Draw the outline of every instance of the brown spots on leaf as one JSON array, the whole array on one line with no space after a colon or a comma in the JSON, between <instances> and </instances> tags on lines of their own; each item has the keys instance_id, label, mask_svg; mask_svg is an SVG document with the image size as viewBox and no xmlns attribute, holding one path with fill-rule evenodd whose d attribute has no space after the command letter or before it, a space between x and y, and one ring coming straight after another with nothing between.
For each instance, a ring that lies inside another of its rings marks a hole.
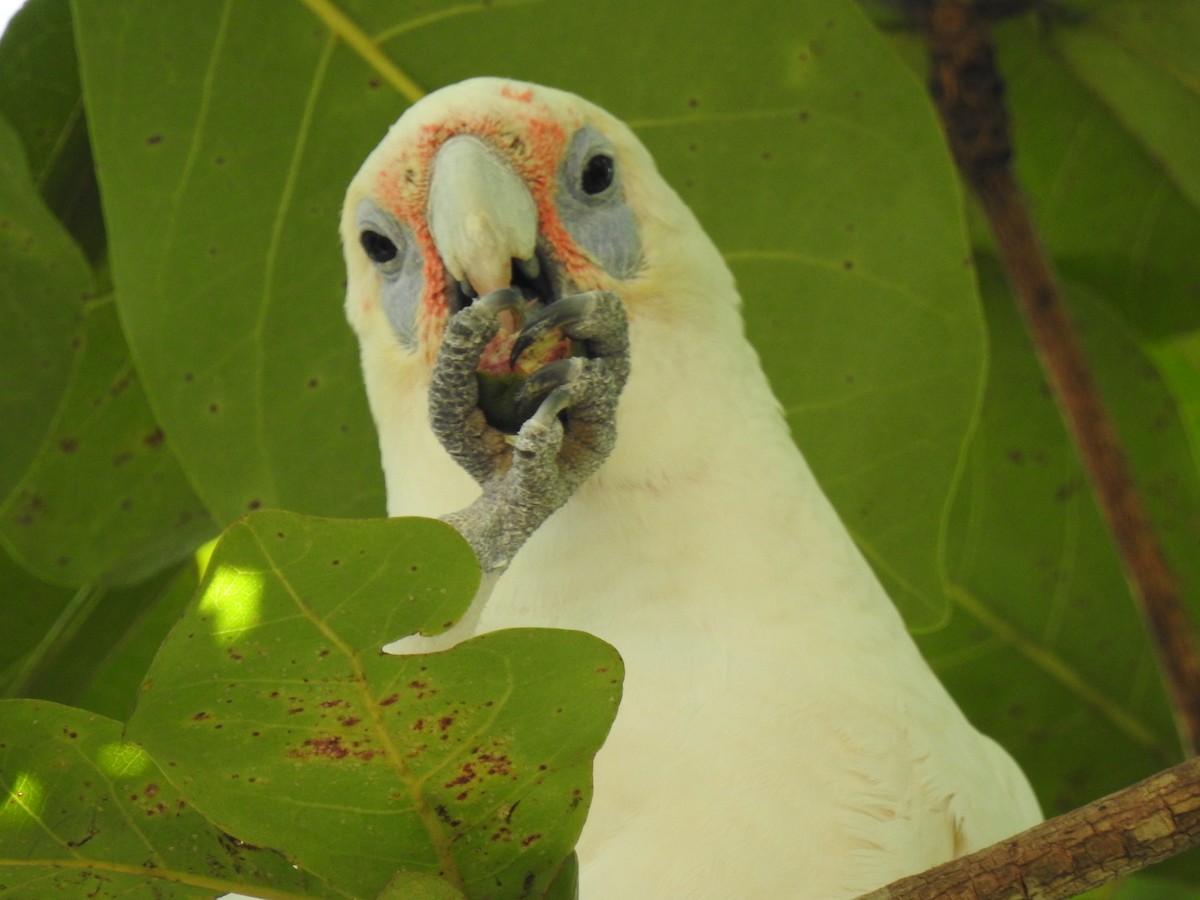
<instances>
[{"instance_id":1,"label":"brown spots on leaf","mask_svg":"<svg viewBox=\"0 0 1200 900\"><path fill-rule=\"evenodd\" d=\"M543 835L539 833L533 833L522 839L521 843L522 847L527 847L539 840L542 839Z\"/></svg>"},{"instance_id":2,"label":"brown spots on leaf","mask_svg":"<svg viewBox=\"0 0 1200 900\"><path fill-rule=\"evenodd\" d=\"M145 142L149 146L155 146L160 145L163 141L165 137L161 134L154 134L147 137Z\"/></svg>"},{"instance_id":3,"label":"brown spots on leaf","mask_svg":"<svg viewBox=\"0 0 1200 900\"><path fill-rule=\"evenodd\" d=\"M115 467L120 467L126 464L133 459L133 452L128 450L123 450L115 455L112 460L112 465Z\"/></svg>"},{"instance_id":4,"label":"brown spots on leaf","mask_svg":"<svg viewBox=\"0 0 1200 900\"><path fill-rule=\"evenodd\" d=\"M40 511L44 508L45 504L41 496L30 492L22 491L19 496L21 504L20 512L16 515L16 520L19 525L28 526L34 524Z\"/></svg>"},{"instance_id":5,"label":"brown spots on leaf","mask_svg":"<svg viewBox=\"0 0 1200 900\"><path fill-rule=\"evenodd\" d=\"M1064 503L1069 500L1077 494L1081 486L1077 480L1070 480L1058 486L1054 493L1054 500L1059 503Z\"/></svg>"},{"instance_id":6,"label":"brown spots on leaf","mask_svg":"<svg viewBox=\"0 0 1200 900\"><path fill-rule=\"evenodd\" d=\"M298 714L304 712L304 707L292 707L286 711L288 715L293 715Z\"/></svg>"},{"instance_id":7,"label":"brown spots on leaf","mask_svg":"<svg viewBox=\"0 0 1200 900\"><path fill-rule=\"evenodd\" d=\"M399 694L394 693L379 701L379 705L385 707L395 704L399 699Z\"/></svg>"},{"instance_id":8,"label":"brown spots on leaf","mask_svg":"<svg viewBox=\"0 0 1200 900\"><path fill-rule=\"evenodd\" d=\"M288 755L297 758L324 757L330 759L342 759L349 755L350 750L343 746L339 735L329 737L311 738L304 741L301 747L306 749L294 749L289 751Z\"/></svg>"},{"instance_id":9,"label":"brown spots on leaf","mask_svg":"<svg viewBox=\"0 0 1200 900\"><path fill-rule=\"evenodd\" d=\"M332 700L322 701L319 705L323 708L330 709L349 705L348 702L342 699L330 699ZM326 654L329 651L325 651Z\"/></svg>"},{"instance_id":10,"label":"brown spots on leaf","mask_svg":"<svg viewBox=\"0 0 1200 900\"><path fill-rule=\"evenodd\" d=\"M345 727L352 727L356 725L361 721L361 717L353 716L345 716L339 718L339 722Z\"/></svg>"},{"instance_id":11,"label":"brown spots on leaf","mask_svg":"<svg viewBox=\"0 0 1200 900\"><path fill-rule=\"evenodd\" d=\"M262 508L262 501L256 498L249 501L247 505L248 510L253 511Z\"/></svg>"},{"instance_id":12,"label":"brown spots on leaf","mask_svg":"<svg viewBox=\"0 0 1200 900\"><path fill-rule=\"evenodd\" d=\"M109 391L110 396L116 397L125 392L132 382L132 377L127 375L121 377L110 386Z\"/></svg>"},{"instance_id":13,"label":"brown spots on leaf","mask_svg":"<svg viewBox=\"0 0 1200 900\"><path fill-rule=\"evenodd\" d=\"M149 783L143 791L143 796L147 798L157 796L160 789L158 785L154 783Z\"/></svg>"},{"instance_id":14,"label":"brown spots on leaf","mask_svg":"<svg viewBox=\"0 0 1200 900\"><path fill-rule=\"evenodd\" d=\"M203 711L198 712L191 717L193 721L202 721L206 720L210 718L210 713Z\"/></svg>"},{"instance_id":15,"label":"brown spots on leaf","mask_svg":"<svg viewBox=\"0 0 1200 900\"><path fill-rule=\"evenodd\" d=\"M460 764L454 777L443 783L443 787L448 789L469 787L486 778L508 777L513 774L514 766L511 759L502 753L485 751L477 748L472 751L472 758ZM457 794L456 799L464 800L470 790Z\"/></svg>"},{"instance_id":16,"label":"brown spots on leaf","mask_svg":"<svg viewBox=\"0 0 1200 900\"><path fill-rule=\"evenodd\" d=\"M59 441L59 449L65 454L69 455L75 453L79 445L78 439L73 437L67 437Z\"/></svg>"},{"instance_id":17,"label":"brown spots on leaf","mask_svg":"<svg viewBox=\"0 0 1200 900\"><path fill-rule=\"evenodd\" d=\"M460 819L456 819L452 817L444 805L439 805L434 806L434 812L440 820L454 828L462 824Z\"/></svg>"},{"instance_id":18,"label":"brown spots on leaf","mask_svg":"<svg viewBox=\"0 0 1200 900\"><path fill-rule=\"evenodd\" d=\"M143 438L143 443L147 448L154 449L160 448L165 443L165 434L161 428L156 428Z\"/></svg>"},{"instance_id":19,"label":"brown spots on leaf","mask_svg":"<svg viewBox=\"0 0 1200 900\"><path fill-rule=\"evenodd\" d=\"M431 687L428 682L419 679L415 679L409 682L408 687L414 692L416 699L421 700L436 695L439 691Z\"/></svg>"}]
</instances>

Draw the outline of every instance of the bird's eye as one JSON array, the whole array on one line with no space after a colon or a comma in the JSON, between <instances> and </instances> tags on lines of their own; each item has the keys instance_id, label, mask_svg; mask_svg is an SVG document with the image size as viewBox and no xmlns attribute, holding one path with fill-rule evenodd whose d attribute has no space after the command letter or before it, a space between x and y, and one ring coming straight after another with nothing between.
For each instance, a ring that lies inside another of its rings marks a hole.
<instances>
[{"instance_id":1,"label":"bird's eye","mask_svg":"<svg viewBox=\"0 0 1200 900\"><path fill-rule=\"evenodd\" d=\"M363 230L360 235L360 243L368 257L374 262L381 264L392 260L397 256L398 250L396 244L386 236L372 230Z\"/></svg>"},{"instance_id":2,"label":"bird's eye","mask_svg":"<svg viewBox=\"0 0 1200 900\"><path fill-rule=\"evenodd\" d=\"M584 166L581 177L581 186L586 194L594 196L603 192L613 183L615 171L615 163L612 157L604 153L600 153L588 159Z\"/></svg>"}]
</instances>

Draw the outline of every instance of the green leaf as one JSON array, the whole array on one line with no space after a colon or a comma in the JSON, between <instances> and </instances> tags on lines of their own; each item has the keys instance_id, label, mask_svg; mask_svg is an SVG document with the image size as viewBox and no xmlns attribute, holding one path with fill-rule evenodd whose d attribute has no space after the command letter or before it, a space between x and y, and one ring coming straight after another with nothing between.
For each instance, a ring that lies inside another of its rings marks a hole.
<instances>
[{"instance_id":1,"label":"green leaf","mask_svg":"<svg viewBox=\"0 0 1200 900\"><path fill-rule=\"evenodd\" d=\"M0 40L0 114L8 118L24 144L34 181L43 199L72 234L93 263L102 262L105 246L104 224L87 131L68 0L29 0L9 23Z\"/></svg>"},{"instance_id":2,"label":"green leaf","mask_svg":"<svg viewBox=\"0 0 1200 900\"><path fill-rule=\"evenodd\" d=\"M75 705L118 719L125 719L131 711L148 668L161 643L190 600L199 581L195 563L190 560L137 586L121 589L84 588L74 594L27 658L8 690L10 696L34 697Z\"/></svg>"},{"instance_id":3,"label":"green leaf","mask_svg":"<svg viewBox=\"0 0 1200 900\"><path fill-rule=\"evenodd\" d=\"M32 184L19 141L8 124L0 118L0 313L5 325L0 330L0 421L10 424L0 445L0 496L7 496L38 450L69 377L73 356L72 339L82 303L92 285L91 273L75 244L45 207Z\"/></svg>"},{"instance_id":4,"label":"green leaf","mask_svg":"<svg viewBox=\"0 0 1200 900\"><path fill-rule=\"evenodd\" d=\"M147 403L123 339L114 306L109 298L88 305L81 330L75 339L74 367L52 425L28 470L0 507L0 539L23 564L44 580L67 585L136 583L179 559L215 533L214 526L185 479Z\"/></svg>"},{"instance_id":5,"label":"green leaf","mask_svg":"<svg viewBox=\"0 0 1200 900\"><path fill-rule=\"evenodd\" d=\"M1200 40L1200 7L1191 0L1127 0L1098 7L1079 27L1056 28L1051 33L1053 42L1075 75L1092 90L1194 208L1200 208Z\"/></svg>"},{"instance_id":6,"label":"green leaf","mask_svg":"<svg viewBox=\"0 0 1200 900\"><path fill-rule=\"evenodd\" d=\"M1074 31L1091 29L1092 18L1085 18L1040 31L1029 21L1011 22L996 30L1013 122L1016 167L1044 239L1060 272L1101 292L1143 336L1159 339L1200 327L1197 286L1200 282L1200 208L1179 188L1179 183L1114 114L1107 97L1098 96L1055 54L1058 43L1081 39ZM1158 92L1138 99L1145 109L1159 111L1169 99ZM1162 8L1180 6L1172 1L1161 3ZM1184 39L1196 40L1195 32L1187 31Z\"/></svg>"},{"instance_id":7,"label":"green leaf","mask_svg":"<svg viewBox=\"0 0 1200 900\"><path fill-rule=\"evenodd\" d=\"M943 630L923 636L923 650L974 721L1017 753L1050 814L1065 811L1148 776L1179 758L1178 740L1144 630L1079 462L1029 347L1024 327L994 263L982 257L980 272L993 347L992 370L981 426L973 442L963 489L955 508L948 559L957 610ZM1198 607L1200 523L1192 512L1200 505L1200 484L1173 396L1124 323L1103 299L1081 284L1070 283L1070 300L1106 403L1118 425L1162 539L1194 609ZM1078 748L1104 746L1103 754L1080 752Z\"/></svg>"},{"instance_id":8,"label":"green leaf","mask_svg":"<svg viewBox=\"0 0 1200 900\"><path fill-rule=\"evenodd\" d=\"M192 809L145 752L123 739L121 723L79 710L38 701L0 701L0 880L6 899L39 900L48 896L103 898L150 896L161 898L208 898L241 887L265 897L290 898L349 896L328 889L272 851L245 845L216 829Z\"/></svg>"},{"instance_id":9,"label":"green leaf","mask_svg":"<svg viewBox=\"0 0 1200 900\"><path fill-rule=\"evenodd\" d=\"M1153 345L1149 349L1163 376L1172 387L1180 405L1184 423L1189 435L1195 465L1200 468L1200 331Z\"/></svg>"},{"instance_id":10,"label":"green leaf","mask_svg":"<svg viewBox=\"0 0 1200 900\"><path fill-rule=\"evenodd\" d=\"M70 679L70 703L122 720L131 713L150 665L164 639L178 620L198 585L201 570L194 560L189 560L135 587L108 593L82 631L90 645L73 647L69 653L70 665L63 665L56 672L56 679Z\"/></svg>"},{"instance_id":11,"label":"green leaf","mask_svg":"<svg viewBox=\"0 0 1200 900\"><path fill-rule=\"evenodd\" d=\"M126 2L76 5L77 31L92 133L101 176L122 322L151 403L198 493L221 524L262 505L329 514L376 514L383 509L378 457L352 340L341 310L343 271L335 232L342 194L370 139L399 107L393 95L372 88L360 67L330 64L353 59L300 4L173 4Z\"/></svg>"},{"instance_id":12,"label":"green leaf","mask_svg":"<svg viewBox=\"0 0 1200 900\"><path fill-rule=\"evenodd\" d=\"M128 733L162 762L183 794L217 824L246 841L278 848L299 864L360 896L376 896L399 870L442 877L471 895L544 895L578 836L591 794L591 760L611 725L620 691L621 663L614 650L580 632L518 630L489 633L435 655L393 657L380 652L386 642L417 631L438 632L460 617L479 585L471 551L450 527L422 519L334 521L269 511L252 515L225 532L212 557L195 603L166 640L150 671Z\"/></svg>"},{"instance_id":13,"label":"green leaf","mask_svg":"<svg viewBox=\"0 0 1200 900\"><path fill-rule=\"evenodd\" d=\"M0 645L0 698L18 695L27 675L27 670L37 663L28 658L41 639L71 600L72 591L40 581L31 575L0 548L0 632L5 636Z\"/></svg>"},{"instance_id":14,"label":"green leaf","mask_svg":"<svg viewBox=\"0 0 1200 900\"><path fill-rule=\"evenodd\" d=\"M410 872L401 872L393 876L377 896L375 900L462 900L464 894L442 878L422 873Z\"/></svg>"}]
</instances>

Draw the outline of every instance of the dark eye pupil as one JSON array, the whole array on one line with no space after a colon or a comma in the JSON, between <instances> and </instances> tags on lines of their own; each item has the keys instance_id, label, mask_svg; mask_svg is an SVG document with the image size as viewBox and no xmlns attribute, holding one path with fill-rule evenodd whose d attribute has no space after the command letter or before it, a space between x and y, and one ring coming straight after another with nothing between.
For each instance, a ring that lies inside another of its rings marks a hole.
<instances>
[{"instance_id":1,"label":"dark eye pupil","mask_svg":"<svg viewBox=\"0 0 1200 900\"><path fill-rule=\"evenodd\" d=\"M596 195L607 189L613 182L615 167L613 157L603 154L599 154L590 158L583 169L581 182L583 190L589 195Z\"/></svg>"},{"instance_id":2,"label":"dark eye pupil","mask_svg":"<svg viewBox=\"0 0 1200 900\"><path fill-rule=\"evenodd\" d=\"M377 264L387 262L395 258L398 252L397 248L394 242L385 236L370 230L364 230L360 236L360 242L368 257Z\"/></svg>"}]
</instances>

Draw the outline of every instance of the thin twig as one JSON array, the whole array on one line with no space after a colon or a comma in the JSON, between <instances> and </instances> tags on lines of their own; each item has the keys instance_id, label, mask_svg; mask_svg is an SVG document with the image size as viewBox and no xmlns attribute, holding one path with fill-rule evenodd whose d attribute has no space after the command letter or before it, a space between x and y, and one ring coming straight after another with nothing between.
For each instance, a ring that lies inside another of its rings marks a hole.
<instances>
[{"instance_id":1,"label":"thin twig","mask_svg":"<svg viewBox=\"0 0 1200 900\"><path fill-rule=\"evenodd\" d=\"M930 86L960 172L973 190L988 219L1040 359L1089 476L1151 638L1184 746L1191 756L1200 752L1200 659L1194 623L1150 521L1111 420L1102 403L1077 336L1064 305L1058 282L1041 244L1010 163L1012 153L1003 81L997 68L988 17L1008 10L1002 2L979 3L968 0L923 0L921 11L932 68Z\"/></svg>"},{"instance_id":2,"label":"thin twig","mask_svg":"<svg viewBox=\"0 0 1200 900\"><path fill-rule=\"evenodd\" d=\"M893 883L859 898L863 900L1054 900L1071 897L1123 875L1200 845L1200 759L1193 758L1143 781L979 851Z\"/></svg>"}]
</instances>

